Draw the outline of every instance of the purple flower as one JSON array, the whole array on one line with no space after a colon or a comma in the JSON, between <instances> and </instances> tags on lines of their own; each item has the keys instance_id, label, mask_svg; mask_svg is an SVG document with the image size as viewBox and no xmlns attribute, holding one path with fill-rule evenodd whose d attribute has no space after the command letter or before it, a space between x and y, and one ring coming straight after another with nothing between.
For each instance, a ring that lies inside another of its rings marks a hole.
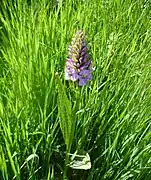
<instances>
[{"instance_id":1,"label":"purple flower","mask_svg":"<svg viewBox=\"0 0 151 180\"><path fill-rule=\"evenodd\" d=\"M85 38L83 32L79 31L78 31L73 39L71 44L69 47L69 51L68 56L70 57L66 60L65 71L65 79L67 80L78 81L79 85L79 86L83 86L87 84L88 81L92 79L92 63L89 57L88 50Z\"/></svg>"}]
</instances>

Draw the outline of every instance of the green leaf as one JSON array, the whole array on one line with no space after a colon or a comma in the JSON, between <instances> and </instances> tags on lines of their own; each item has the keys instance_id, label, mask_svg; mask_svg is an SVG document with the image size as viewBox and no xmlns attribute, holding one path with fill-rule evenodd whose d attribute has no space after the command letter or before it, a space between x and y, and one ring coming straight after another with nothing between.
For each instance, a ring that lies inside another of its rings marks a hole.
<instances>
[{"instance_id":1,"label":"green leaf","mask_svg":"<svg viewBox=\"0 0 151 180\"><path fill-rule=\"evenodd\" d=\"M64 86L58 76L57 80L58 84L58 104L59 120L61 129L65 143L67 147L67 152L70 152L70 147L71 149L72 142L74 135L74 130L75 122L73 114L71 102L68 98L66 92L65 86Z\"/></svg>"}]
</instances>

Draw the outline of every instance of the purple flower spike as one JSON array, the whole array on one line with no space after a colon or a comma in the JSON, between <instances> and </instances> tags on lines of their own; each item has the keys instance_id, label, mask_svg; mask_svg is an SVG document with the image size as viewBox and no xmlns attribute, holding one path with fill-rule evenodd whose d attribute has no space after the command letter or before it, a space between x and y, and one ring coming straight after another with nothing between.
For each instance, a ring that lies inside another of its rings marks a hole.
<instances>
[{"instance_id":1,"label":"purple flower spike","mask_svg":"<svg viewBox=\"0 0 151 180\"><path fill-rule=\"evenodd\" d=\"M92 79L92 63L89 56L88 51L88 50L84 34L82 31L78 31L73 39L71 44L68 49L69 50L68 55L68 59L66 60L65 71L65 78L66 80L77 81L79 85L79 86L83 86L87 84L88 81Z\"/></svg>"}]
</instances>

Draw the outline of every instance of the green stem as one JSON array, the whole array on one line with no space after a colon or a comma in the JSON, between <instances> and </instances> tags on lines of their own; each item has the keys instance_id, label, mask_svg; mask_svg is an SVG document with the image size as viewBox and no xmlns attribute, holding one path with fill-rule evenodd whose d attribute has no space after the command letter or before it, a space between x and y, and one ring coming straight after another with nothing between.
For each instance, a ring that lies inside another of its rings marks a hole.
<instances>
[{"instance_id":1,"label":"green stem","mask_svg":"<svg viewBox=\"0 0 151 180\"><path fill-rule=\"evenodd\" d=\"M67 176L68 167L69 161L69 152L67 150L65 162L65 166L63 176L63 180L67 180L68 179Z\"/></svg>"}]
</instances>

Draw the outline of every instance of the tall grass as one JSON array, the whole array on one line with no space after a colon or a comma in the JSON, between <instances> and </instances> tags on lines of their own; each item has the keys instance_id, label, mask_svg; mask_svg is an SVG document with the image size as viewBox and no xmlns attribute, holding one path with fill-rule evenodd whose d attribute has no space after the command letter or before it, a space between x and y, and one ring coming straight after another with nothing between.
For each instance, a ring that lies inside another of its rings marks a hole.
<instances>
[{"instance_id":1,"label":"tall grass","mask_svg":"<svg viewBox=\"0 0 151 180\"><path fill-rule=\"evenodd\" d=\"M83 0L37 1L16 0L15 2L2 0L0 6L0 121L0 179L4 180L15 179L21 180L32 179L86 179L90 180L95 179L118 179L122 180L131 179L143 179L147 180L151 179L151 66L151 21L150 17L151 9L151 5L149 1L112 0L108 1L93 0ZM88 85L81 88L75 87L72 82L68 83L64 82L64 66L67 55L67 49L73 35L78 29L82 29L85 33L88 42L94 69L93 74L93 79ZM73 153L77 150L79 152L86 152L90 155L92 167L88 170L75 170L68 167L69 159L68 153ZM58 71L59 77L55 75Z\"/></svg>"}]
</instances>

